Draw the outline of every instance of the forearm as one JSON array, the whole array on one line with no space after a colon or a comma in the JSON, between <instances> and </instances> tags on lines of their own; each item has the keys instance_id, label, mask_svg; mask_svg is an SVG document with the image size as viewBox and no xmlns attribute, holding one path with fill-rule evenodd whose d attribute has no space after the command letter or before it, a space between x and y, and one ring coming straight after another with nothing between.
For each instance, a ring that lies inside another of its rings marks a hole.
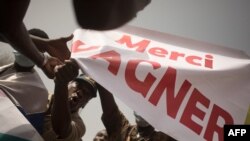
<instances>
[{"instance_id":1,"label":"forearm","mask_svg":"<svg viewBox=\"0 0 250 141\"><path fill-rule=\"evenodd\" d=\"M24 25L25 24L21 24L21 25L16 26L14 30L13 28L12 30L5 33L5 36L8 41L13 47L14 48L29 58L36 64L40 67L42 66L44 59L44 57L42 53L37 49L35 45L30 38L28 33Z\"/></svg>"},{"instance_id":2,"label":"forearm","mask_svg":"<svg viewBox=\"0 0 250 141\"><path fill-rule=\"evenodd\" d=\"M108 116L112 115L113 112L118 110L118 107L112 94L107 90L103 87L101 85L97 84L99 94L101 102L103 112L103 116L106 117L110 117Z\"/></svg>"},{"instance_id":3,"label":"forearm","mask_svg":"<svg viewBox=\"0 0 250 141\"><path fill-rule=\"evenodd\" d=\"M7 31L12 29L16 27L17 25L21 25L25 16L27 10L29 6L30 0L1 0L0 3L0 19L1 17L0 29L1 33L3 31Z\"/></svg>"},{"instance_id":4,"label":"forearm","mask_svg":"<svg viewBox=\"0 0 250 141\"><path fill-rule=\"evenodd\" d=\"M70 109L68 101L68 91L67 84L62 84L64 85L58 84L56 83L55 87L54 96L54 100L52 108L51 116L52 120L52 126L55 132L59 137L63 138L67 136L71 130L71 116Z\"/></svg>"},{"instance_id":5,"label":"forearm","mask_svg":"<svg viewBox=\"0 0 250 141\"><path fill-rule=\"evenodd\" d=\"M44 53L45 52L46 52L48 48L48 45L47 40L49 39L43 39L39 37L31 35L30 36L33 42L36 46L39 51Z\"/></svg>"}]
</instances>

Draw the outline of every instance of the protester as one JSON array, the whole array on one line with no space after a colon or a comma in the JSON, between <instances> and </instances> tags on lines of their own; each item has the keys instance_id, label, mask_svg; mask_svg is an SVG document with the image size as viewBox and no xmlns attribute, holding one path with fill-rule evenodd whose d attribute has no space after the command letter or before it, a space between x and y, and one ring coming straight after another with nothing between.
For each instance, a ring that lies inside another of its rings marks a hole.
<instances>
[{"instance_id":1,"label":"protester","mask_svg":"<svg viewBox=\"0 0 250 141\"><path fill-rule=\"evenodd\" d=\"M26 56L34 62L37 66L41 68L46 75L50 78L54 78L53 70L54 66L62 63L56 58L47 56L38 51L38 50L34 43L31 39L23 22L23 19L26 13L30 0L21 0L23 1L15 0L1 0L0 3L0 16L1 20L0 25L0 40L11 44L11 46L19 52ZM43 45L47 44L47 42L43 42L42 46ZM40 43L42 42L41 40Z\"/></svg>"},{"instance_id":2,"label":"protester","mask_svg":"<svg viewBox=\"0 0 250 141\"><path fill-rule=\"evenodd\" d=\"M79 141L85 133L85 126L81 118L78 113L80 108L84 108L87 103L91 99L96 96L97 89L94 81L85 75L81 75L77 77L79 68L77 64L72 60L67 60L64 65L60 65L55 67L55 88L54 93L51 97L47 112L46 114L44 127L43 134L45 141L58 141L56 140L65 141Z\"/></svg>"},{"instance_id":3,"label":"protester","mask_svg":"<svg viewBox=\"0 0 250 141\"><path fill-rule=\"evenodd\" d=\"M112 94L104 88L101 85L97 84L99 94L101 102L103 112L102 119L104 125L106 129L101 131L97 133L94 139L94 141L175 141L174 139L160 131L157 131L141 117L137 114L135 112L136 121L137 125L130 125L129 122L123 114L122 114L117 105Z\"/></svg>"},{"instance_id":4,"label":"protester","mask_svg":"<svg viewBox=\"0 0 250 141\"><path fill-rule=\"evenodd\" d=\"M12 101L23 114L30 122L35 128L37 131L41 133L42 131L43 126L42 125L43 121L44 113L46 110L46 106L48 94L48 92L43 83L40 77L34 68L34 63L29 59L27 57L16 51L14 53L15 59L14 63L11 63L7 65L0 67L0 87L9 97Z\"/></svg>"},{"instance_id":5,"label":"protester","mask_svg":"<svg viewBox=\"0 0 250 141\"><path fill-rule=\"evenodd\" d=\"M34 68L35 63L28 58L19 52L18 51L14 51L15 60L14 63L11 63L0 68L0 87L5 90L8 94L17 107L30 122L35 128L39 133L42 133L43 123L44 114L46 110L47 101L48 97L48 92L42 81L40 77ZM62 56L66 53L63 52L69 53L68 49L62 46L60 49L53 46L37 46L41 52L47 52L53 55L61 56L62 60L70 57L71 56ZM34 29L29 30L29 34L36 38L40 38L44 40L48 39L49 37L44 31L36 28L32 28ZM50 41L53 42L59 42L63 43L61 39Z\"/></svg>"},{"instance_id":6,"label":"protester","mask_svg":"<svg viewBox=\"0 0 250 141\"><path fill-rule=\"evenodd\" d=\"M23 19L29 6L30 0L0 0L0 16L1 20L0 25L0 39L10 43L15 49L33 61L37 66L41 68L46 75L50 78L54 78L54 74L53 70L55 66L61 64L62 62L56 58L47 56L38 51L37 47L31 39L23 22ZM140 6L146 6L151 0L108 0L104 1L96 0L73 0L74 8L78 23L82 28L100 30L113 29L118 27L124 24L133 18L139 10L143 9L145 7L137 7ZM43 46L48 43L43 42ZM140 3L144 3L141 5Z\"/></svg>"}]
</instances>

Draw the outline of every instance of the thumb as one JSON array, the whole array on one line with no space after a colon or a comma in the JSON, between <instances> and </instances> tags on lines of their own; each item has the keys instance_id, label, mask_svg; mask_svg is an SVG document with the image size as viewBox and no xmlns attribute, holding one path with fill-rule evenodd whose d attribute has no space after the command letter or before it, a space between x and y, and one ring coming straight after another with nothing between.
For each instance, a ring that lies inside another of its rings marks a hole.
<instances>
[{"instance_id":1,"label":"thumb","mask_svg":"<svg viewBox=\"0 0 250 141\"><path fill-rule=\"evenodd\" d=\"M72 33L70 36L62 38L62 41L63 39L66 43L67 42L73 39L74 35Z\"/></svg>"}]
</instances>

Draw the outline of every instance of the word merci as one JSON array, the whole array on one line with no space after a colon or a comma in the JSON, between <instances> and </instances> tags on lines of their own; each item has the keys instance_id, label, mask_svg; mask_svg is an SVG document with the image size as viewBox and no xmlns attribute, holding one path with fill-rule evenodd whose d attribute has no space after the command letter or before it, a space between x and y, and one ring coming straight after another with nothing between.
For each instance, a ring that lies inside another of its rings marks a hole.
<instances>
[{"instance_id":1,"label":"word merci","mask_svg":"<svg viewBox=\"0 0 250 141\"><path fill-rule=\"evenodd\" d=\"M203 68L213 69L213 56L208 54L207 54L203 57L195 55L188 55L185 53L184 52L172 51L169 52L166 48L162 47L153 47L149 46L151 42L152 41L144 39L132 44L131 36L127 35L123 35L120 39L116 41L117 43L124 44L126 45L127 49L132 49L140 53L145 53L146 50L148 54L164 59L166 58L173 61L178 61L183 60L187 63L194 66L205 67ZM85 48L77 48L81 45L84 45L84 43L79 40L77 40L74 44L72 48L72 52L86 51L89 50L100 48L100 46L92 46Z\"/></svg>"},{"instance_id":2,"label":"word merci","mask_svg":"<svg viewBox=\"0 0 250 141\"><path fill-rule=\"evenodd\" d=\"M125 79L128 86L133 90L140 94L145 98L149 95L148 102L156 107L160 99L165 93L166 97L166 115L174 119L179 120L180 123L188 128L198 135L204 138L205 140L212 141L216 132L219 141L223 141L223 127L219 126L218 123L219 120L224 120L225 124L233 124L234 122L232 116L226 111L217 105L216 104L212 104L210 100L196 88L193 88L192 84L188 80L184 80L181 85L179 89L176 89L177 70L170 66L166 69L164 74L161 79L151 73L160 69L164 69L160 63L153 61L149 60L137 59L132 59L127 62L125 67L121 67L121 55L123 54L113 50L109 50L111 51L102 52L98 54L88 57L94 59L101 59L105 60L108 64L108 71L116 76L121 69L125 68ZM192 55L187 56L183 53L175 52L171 52L169 58L177 61L179 57L185 58L186 62L193 65L206 67L212 69L213 67L213 63L212 56L208 57L207 55L204 60L200 57ZM127 44L129 48L137 46L136 51L140 52L144 52L148 45L150 41L144 40L135 44L131 44L131 37L126 35L116 42ZM97 46L86 46L83 42L79 40L73 43L72 50L73 53L92 50L100 48ZM138 80L136 74L136 70L140 69L141 63L148 63L154 70L149 71L143 80ZM167 51L162 48L152 48L147 51L152 54L165 57L167 55ZM193 120L194 116L204 122L205 115L209 115L209 121L203 125L202 125ZM183 111L180 110L180 107L185 98L186 98L189 91L191 92L191 96L190 96L186 105ZM211 112L205 111L204 108L209 109L210 105L212 106ZM149 90L151 89L154 84L155 87L153 91L150 95ZM182 112L180 119L177 119L177 113L179 113ZM202 109L196 106L198 103L204 107ZM199 61L203 60L205 63L198 63L198 59ZM154 83L158 83L156 87Z\"/></svg>"}]
</instances>

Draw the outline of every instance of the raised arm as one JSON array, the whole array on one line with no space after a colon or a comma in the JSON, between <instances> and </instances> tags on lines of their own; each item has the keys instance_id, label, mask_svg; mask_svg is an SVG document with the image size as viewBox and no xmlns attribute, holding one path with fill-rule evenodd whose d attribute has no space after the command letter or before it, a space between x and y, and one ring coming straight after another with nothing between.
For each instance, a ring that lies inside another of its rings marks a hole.
<instances>
[{"instance_id":1,"label":"raised arm","mask_svg":"<svg viewBox=\"0 0 250 141\"><path fill-rule=\"evenodd\" d=\"M68 101L68 83L75 78L78 74L78 66L77 66L70 61L66 61L64 66L62 65L56 66L55 71L55 82L54 99L52 104L51 115L52 121L52 125L53 129L55 132L59 137L60 138L64 138L68 136L72 129L71 124L71 114L70 107Z\"/></svg>"},{"instance_id":2,"label":"raised arm","mask_svg":"<svg viewBox=\"0 0 250 141\"><path fill-rule=\"evenodd\" d=\"M54 74L53 72L54 66L60 64L60 62L58 59L49 57L46 58L36 47L34 43L33 43L23 22L23 19L25 15L29 5L30 0L1 0L0 3L0 16L1 20L0 25L0 33L2 37L3 40L11 44L11 46L24 55L31 59L37 66L41 68L46 75L50 78L54 78Z\"/></svg>"},{"instance_id":3,"label":"raised arm","mask_svg":"<svg viewBox=\"0 0 250 141\"><path fill-rule=\"evenodd\" d=\"M6 40L8 42L17 50L23 54L31 59L35 63L39 66L42 66L44 59L43 55L39 52L29 37L29 35L25 26L23 23L23 19L25 15L29 5L30 0L21 0L23 1L15 0L2 0L0 4L1 6L1 11L0 13L1 17L0 28L0 32L2 35Z\"/></svg>"},{"instance_id":4,"label":"raised arm","mask_svg":"<svg viewBox=\"0 0 250 141\"><path fill-rule=\"evenodd\" d=\"M103 113L103 117L111 117L114 111L115 112L119 110L114 98L112 94L107 90L99 84L97 84L99 94L101 102Z\"/></svg>"}]
</instances>

